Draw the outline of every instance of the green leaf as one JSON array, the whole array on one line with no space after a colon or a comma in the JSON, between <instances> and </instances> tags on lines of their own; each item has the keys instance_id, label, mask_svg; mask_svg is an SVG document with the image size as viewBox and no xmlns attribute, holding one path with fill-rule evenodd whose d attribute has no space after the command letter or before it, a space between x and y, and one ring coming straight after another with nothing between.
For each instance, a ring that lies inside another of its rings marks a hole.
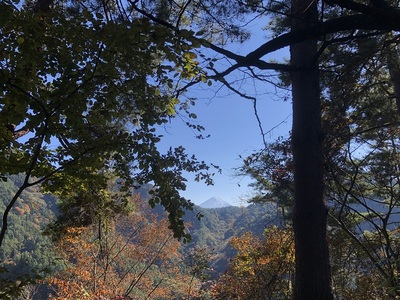
<instances>
[{"instance_id":1,"label":"green leaf","mask_svg":"<svg viewBox=\"0 0 400 300\"><path fill-rule=\"evenodd\" d=\"M184 55L187 57L191 59L196 59L197 58L197 54L193 52L188 52Z\"/></svg>"},{"instance_id":2,"label":"green leaf","mask_svg":"<svg viewBox=\"0 0 400 300\"><path fill-rule=\"evenodd\" d=\"M23 36L19 36L17 39L17 43L20 45L24 43L25 39Z\"/></svg>"},{"instance_id":3,"label":"green leaf","mask_svg":"<svg viewBox=\"0 0 400 300\"><path fill-rule=\"evenodd\" d=\"M196 36L201 36L205 34L207 32L205 30L201 30L195 33Z\"/></svg>"}]
</instances>

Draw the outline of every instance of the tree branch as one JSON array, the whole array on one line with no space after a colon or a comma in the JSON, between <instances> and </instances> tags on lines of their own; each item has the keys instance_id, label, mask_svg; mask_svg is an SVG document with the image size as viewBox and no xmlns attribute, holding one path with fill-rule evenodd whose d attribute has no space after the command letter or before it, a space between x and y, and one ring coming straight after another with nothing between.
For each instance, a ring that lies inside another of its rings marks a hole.
<instances>
[{"instance_id":1,"label":"tree branch","mask_svg":"<svg viewBox=\"0 0 400 300\"><path fill-rule=\"evenodd\" d=\"M30 186L29 180L30 180L33 171L39 158L40 152L41 154L43 144L50 120L49 121L50 116L47 116L41 133L39 142L33 154L32 160L30 164L23 183L7 206L3 214L2 221L2 226L0 232L0 249L2 245L5 237L5 235L8 225L8 216L11 210L19 197L26 188Z\"/></svg>"},{"instance_id":2,"label":"tree branch","mask_svg":"<svg viewBox=\"0 0 400 300\"><path fill-rule=\"evenodd\" d=\"M223 72L216 74L219 76L225 76L238 68L252 66L264 70L268 69L273 70L289 72L296 71L296 66L292 66L283 64L271 63L261 60L262 57L277 50L311 39L319 38L327 34L336 33L351 30L384 30L388 31L395 30L400 30L400 10L393 8L378 8L372 7L347 0L334 0L331 2L342 7L348 8L361 13L349 16L340 17L316 24L305 29L292 30L292 31L281 35L265 43L245 56L239 55L233 52L218 46L206 40L192 36L189 38L200 42L203 46L223 55L228 58L237 62ZM177 27L148 13L136 5L137 1L128 0L135 10L151 20L172 30L179 34L182 31Z\"/></svg>"},{"instance_id":3,"label":"tree branch","mask_svg":"<svg viewBox=\"0 0 400 300\"><path fill-rule=\"evenodd\" d=\"M356 12L361 13L372 16L375 16L380 14L384 14L391 13L387 11L389 11L395 9L395 8L390 7L386 4L384 0L381 1L385 4L382 6L383 5L377 6L378 5L370 6L349 0L326 0L328 1L324 1L329 5L336 5L342 8L345 8ZM378 2L372 0L371 3Z\"/></svg>"},{"instance_id":4,"label":"tree branch","mask_svg":"<svg viewBox=\"0 0 400 300\"><path fill-rule=\"evenodd\" d=\"M245 61L257 60L268 54L278 50L303 41L315 38L318 38L326 34L352 30L400 30L400 11L394 10L384 10L385 13L373 16L361 14L354 15L337 18L323 22L305 29L294 30L288 33L280 35L276 38L269 41L247 55Z\"/></svg>"}]
</instances>

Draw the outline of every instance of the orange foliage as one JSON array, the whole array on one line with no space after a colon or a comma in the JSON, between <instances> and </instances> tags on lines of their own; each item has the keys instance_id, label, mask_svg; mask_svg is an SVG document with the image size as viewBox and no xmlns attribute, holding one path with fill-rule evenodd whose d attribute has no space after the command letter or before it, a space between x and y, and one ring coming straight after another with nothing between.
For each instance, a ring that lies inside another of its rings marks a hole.
<instances>
[{"instance_id":1,"label":"orange foliage","mask_svg":"<svg viewBox=\"0 0 400 300\"><path fill-rule=\"evenodd\" d=\"M220 278L214 287L212 292L215 299L290 299L291 291L291 282L294 270L294 245L292 232L289 230L283 230L276 227L272 227L265 231L265 239L263 240L248 232L239 237L232 238L231 244L238 252L230 264L227 271Z\"/></svg>"},{"instance_id":2,"label":"orange foliage","mask_svg":"<svg viewBox=\"0 0 400 300\"><path fill-rule=\"evenodd\" d=\"M185 296L191 277L180 272L182 268L176 267L182 260L178 251L181 244L172 237L167 220L159 220L139 206L137 211L129 217L119 217L117 221L112 224L104 224L96 228L71 228L59 242L58 247L60 252L67 263L67 267L61 272L51 278L50 282L56 290L56 295L50 299L125 299L160 299L171 299Z\"/></svg>"},{"instance_id":3,"label":"orange foliage","mask_svg":"<svg viewBox=\"0 0 400 300\"><path fill-rule=\"evenodd\" d=\"M16 214L20 216L24 215L25 212L24 209L23 209L19 207L14 207L14 210Z\"/></svg>"}]
</instances>

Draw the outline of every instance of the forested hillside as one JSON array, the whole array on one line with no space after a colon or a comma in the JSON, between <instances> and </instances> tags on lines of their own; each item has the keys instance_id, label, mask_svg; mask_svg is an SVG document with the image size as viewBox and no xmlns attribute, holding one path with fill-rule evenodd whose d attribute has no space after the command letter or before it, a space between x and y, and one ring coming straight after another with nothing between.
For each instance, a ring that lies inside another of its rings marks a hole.
<instances>
[{"instance_id":1,"label":"forested hillside","mask_svg":"<svg viewBox=\"0 0 400 300\"><path fill-rule=\"evenodd\" d=\"M211 209L204 209L196 206L193 212L188 211L185 218L192 239L190 243L180 245L170 237L171 233L165 223L165 213L160 206L153 211L149 210L148 203L152 186L148 185L138 189L132 201L132 213L124 216L109 229L103 228L101 232L109 241L102 246L105 247L126 243L127 249L123 252L116 254L109 266L108 277L124 275L123 267L117 264L133 262L138 265L128 271L133 274L137 272L143 276L158 276L152 260L159 259L158 268L161 267L161 257L170 256L168 264L163 266L164 272L171 272L171 276L178 276L178 269L187 270L179 276L183 281L186 275L188 288L191 276L196 276L196 280L203 278L203 280L216 279L226 270L229 261L235 256L236 252L230 244L232 237L239 236L250 231L261 237L264 229L277 223L277 216L273 206L253 204L247 207L230 207ZM3 274L8 280L29 275L33 277L40 275L46 280L42 283L38 283L25 290L24 296L30 295L36 299L47 299L48 295L57 291L58 295L72 295L74 276L82 277L87 267L86 263L92 259L90 252L96 250L89 240L99 239L100 229L95 227L88 231L84 228L68 229L59 241L57 236L52 236L58 208L56 199L47 194L43 194L39 185L26 190L20 197L16 206L10 215L9 230L0 258L8 268L8 273ZM21 183L22 175L15 175L0 183L1 200L0 207L5 207L11 196ZM199 274L191 272L193 256L201 254L208 258ZM144 293L153 288L135 283L135 293ZM153 245L153 242L165 238L168 244ZM147 256L151 257L155 257L139 262L138 257ZM163 284L173 284L171 279L163 278ZM199 286L192 280L194 294ZM175 285L177 295L180 288L185 295L185 287L179 288ZM69 265L72 257L75 261L73 269ZM70 256L65 258L64 250ZM188 261L183 265L179 260ZM143 244L144 240L149 240L148 244ZM98 288L98 293L106 291ZM197 218L198 214L202 215L201 220ZM121 294L124 294L121 283ZM160 284L159 289L165 291ZM130 250L130 257L126 257Z\"/></svg>"},{"instance_id":2,"label":"forested hillside","mask_svg":"<svg viewBox=\"0 0 400 300\"><path fill-rule=\"evenodd\" d=\"M54 232L57 210L56 199L42 193L38 186L24 192L10 218L10 235L5 241L5 246L0 258L9 271L1 276L8 281L29 275L32 280L39 275L44 279L25 286L19 299L50 299L74 299L81 297L95 298L99 295L128 295L133 299L182 299L189 295L191 299L234 299L238 297L259 299L266 294L279 299L290 299L292 277L294 270L294 254L293 233L290 226L286 227L277 205L268 204L251 204L246 207L228 207L213 209L204 209L196 206L193 212L187 211L185 217L193 242L183 244L174 239L168 225L165 212L159 205L152 211L148 206L152 185L146 185L139 189L130 200L131 211L120 215L112 222L82 227L63 227L64 233L60 235ZM335 293L338 297L349 295L366 294L373 297L382 293L379 289L379 275L358 243L348 239L333 222L330 229L333 276L336 288ZM1 183L2 202L7 202L10 194L17 188L22 176L12 176ZM50 236L43 235L43 229L52 224L46 231ZM369 231L371 238L375 231ZM201 213L202 219L196 218Z\"/></svg>"},{"instance_id":3,"label":"forested hillside","mask_svg":"<svg viewBox=\"0 0 400 300\"><path fill-rule=\"evenodd\" d=\"M199 220L194 218L194 214L188 212L187 216L184 220L188 223L189 231L192 237L192 243L188 244L187 247L205 247L214 254L213 260L210 265L214 270L211 274L214 278L218 278L226 268L230 259L236 254L230 244L231 238L235 236L240 236L247 232L252 232L257 236L262 237L265 229L275 225L280 225L281 218L277 213L275 205L261 204L252 204L246 207L235 207L235 206L211 209L204 209L196 206L194 212L200 213L203 217Z\"/></svg>"},{"instance_id":4,"label":"forested hillside","mask_svg":"<svg viewBox=\"0 0 400 300\"><path fill-rule=\"evenodd\" d=\"M39 186L35 186L28 189L22 193L16 205L10 214L9 221L9 234L5 237L4 245L0 250L0 259L8 269L8 273L2 275L4 276L14 278L28 274L35 275L31 272L39 272L42 276L47 272L51 272L59 268L59 263L55 258L53 250L53 246L49 238L44 235L43 231L46 225L55 220L57 209L56 200L49 195L43 194ZM0 181L0 210L3 211L18 188L22 183L23 175L12 175L5 181Z\"/></svg>"}]
</instances>

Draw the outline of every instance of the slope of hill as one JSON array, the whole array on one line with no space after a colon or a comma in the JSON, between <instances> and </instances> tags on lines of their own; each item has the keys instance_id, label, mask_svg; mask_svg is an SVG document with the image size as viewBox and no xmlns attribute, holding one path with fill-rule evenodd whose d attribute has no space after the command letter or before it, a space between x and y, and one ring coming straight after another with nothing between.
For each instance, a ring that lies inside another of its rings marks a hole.
<instances>
[{"instance_id":1,"label":"slope of hill","mask_svg":"<svg viewBox=\"0 0 400 300\"><path fill-rule=\"evenodd\" d=\"M236 253L229 244L230 239L234 236L239 236L246 232L250 231L260 236L268 226L279 225L281 221L277 214L276 206L272 204L265 205L257 204L252 204L246 207L237 207L233 206L211 209L205 209L195 205L194 212L187 212L185 216L185 221L189 228L188 230L192 237L192 242L184 247L187 250L193 247L209 248L216 257L211 266L214 270L211 276L217 277L225 270L229 261ZM198 212L204 216L199 220L195 217Z\"/></svg>"},{"instance_id":2,"label":"slope of hill","mask_svg":"<svg viewBox=\"0 0 400 300\"><path fill-rule=\"evenodd\" d=\"M8 218L8 227L3 245L0 250L0 262L2 267L6 267L9 273L5 274L8 279L15 278L22 275L31 274L32 270L38 271L46 269L48 271L58 268L54 253L51 251L52 245L49 239L43 235L41 229L55 218L56 210L56 200L50 196L43 194L38 186L33 186L26 189L21 195L12 209ZM14 175L9 177L6 182L0 180L0 213L2 215L6 207L17 190L23 179L23 175Z\"/></svg>"},{"instance_id":3,"label":"slope of hill","mask_svg":"<svg viewBox=\"0 0 400 300\"><path fill-rule=\"evenodd\" d=\"M230 204L226 202L222 199L218 197L213 197L211 198L199 205L202 208L210 208L208 209L215 208L219 208L232 206Z\"/></svg>"},{"instance_id":4,"label":"slope of hill","mask_svg":"<svg viewBox=\"0 0 400 300\"><path fill-rule=\"evenodd\" d=\"M56 210L56 200L48 195L43 195L38 187L31 187L21 195L9 218L9 225L4 246L0 250L0 261L15 275L27 273L32 269L43 269L53 265L54 256L51 252L52 245L48 239L41 234L41 229L55 218ZM211 275L215 278L224 271L230 258L235 254L228 241L235 235L240 235L247 231L251 231L261 236L266 227L275 224L279 224L279 219L276 218L276 208L272 205L253 204L246 207L228 206L215 208L203 208L195 205L193 212L187 211L184 217L185 222L192 237L192 242L182 248L184 252L196 247L206 248L210 250L216 258L212 265L215 270ZM0 212L4 211L6 205L17 189L20 178L19 176L13 176L6 182L0 182ZM149 185L137 190L143 199L143 201L147 201L149 196L148 191L152 187ZM156 206L154 213L163 214L163 208ZM197 219L196 214L202 214L201 220Z\"/></svg>"}]
</instances>

